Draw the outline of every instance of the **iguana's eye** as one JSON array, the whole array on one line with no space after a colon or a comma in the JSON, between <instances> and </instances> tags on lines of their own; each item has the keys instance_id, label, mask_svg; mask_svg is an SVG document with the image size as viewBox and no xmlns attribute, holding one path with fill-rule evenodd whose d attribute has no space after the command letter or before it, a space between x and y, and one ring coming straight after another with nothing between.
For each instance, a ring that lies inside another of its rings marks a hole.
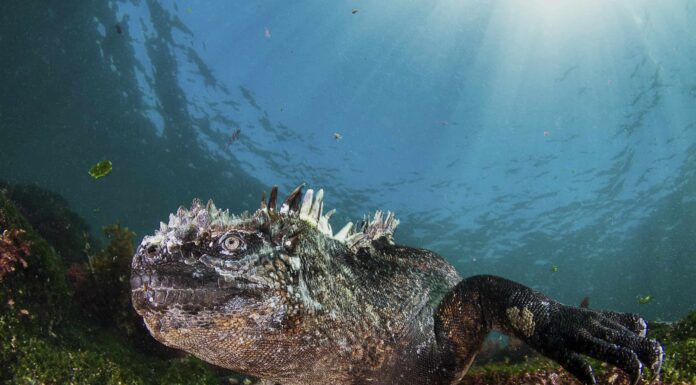
<instances>
[{"instance_id":1,"label":"iguana's eye","mask_svg":"<svg viewBox=\"0 0 696 385\"><path fill-rule=\"evenodd\" d=\"M239 250L243 245L244 244L241 238L235 235L228 235L228 236L224 238L221 242L221 244L224 250L229 252L233 252Z\"/></svg>"}]
</instances>

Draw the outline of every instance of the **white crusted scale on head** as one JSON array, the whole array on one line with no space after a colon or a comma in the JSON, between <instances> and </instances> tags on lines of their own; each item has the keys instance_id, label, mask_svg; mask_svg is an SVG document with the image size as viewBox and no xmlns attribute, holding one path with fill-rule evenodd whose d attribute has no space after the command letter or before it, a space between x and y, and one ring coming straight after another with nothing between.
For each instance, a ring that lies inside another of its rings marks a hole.
<instances>
[{"instance_id":1,"label":"white crusted scale on head","mask_svg":"<svg viewBox=\"0 0 696 385\"><path fill-rule=\"evenodd\" d=\"M384 237L390 242L395 229L399 223L392 212L376 211L371 219L366 216L364 220L365 225L358 229L354 226L353 222L346 223L335 235L329 221L336 210L333 209L324 214L324 189L317 190L307 189L303 195L301 184L287 197L278 210L276 208L277 186L273 187L267 203L263 194L260 208L256 211L255 215L275 213L274 219L283 220L284 217L298 217L318 230L324 235L341 242L352 248L358 248L364 246L377 239ZM241 220L250 217L245 213L240 217L229 214L229 210L219 210L211 200L205 205L197 198L192 201L190 210L180 206L175 214L170 214L168 223L161 222L160 227L153 238L169 233L183 227L187 228L192 224L201 229L208 227L223 227L236 224Z\"/></svg>"}]
</instances>

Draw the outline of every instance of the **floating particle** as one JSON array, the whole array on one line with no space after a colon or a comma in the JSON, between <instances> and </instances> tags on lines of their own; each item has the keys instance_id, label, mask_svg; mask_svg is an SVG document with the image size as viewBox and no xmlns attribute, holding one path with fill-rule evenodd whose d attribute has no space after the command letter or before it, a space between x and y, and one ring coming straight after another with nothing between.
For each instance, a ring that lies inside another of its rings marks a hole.
<instances>
[{"instance_id":1,"label":"floating particle","mask_svg":"<svg viewBox=\"0 0 696 385\"><path fill-rule=\"evenodd\" d=\"M26 309L20 309L20 312L19 310L20 315L24 316L28 316L29 315L29 311Z\"/></svg>"},{"instance_id":2,"label":"floating particle","mask_svg":"<svg viewBox=\"0 0 696 385\"><path fill-rule=\"evenodd\" d=\"M268 26L264 27L264 35L266 39L270 39L271 37L271 33L268 27L266 27Z\"/></svg>"},{"instance_id":3,"label":"floating particle","mask_svg":"<svg viewBox=\"0 0 696 385\"><path fill-rule=\"evenodd\" d=\"M341 134L337 132L336 132L332 135L334 135L334 139L337 141L342 139L343 138Z\"/></svg>"},{"instance_id":4,"label":"floating particle","mask_svg":"<svg viewBox=\"0 0 696 385\"><path fill-rule=\"evenodd\" d=\"M556 273L558 271L558 267L556 265L552 265L550 269L550 270L552 273Z\"/></svg>"},{"instance_id":5,"label":"floating particle","mask_svg":"<svg viewBox=\"0 0 696 385\"><path fill-rule=\"evenodd\" d=\"M192 13L192 8L191 7L187 7L186 10L188 13Z\"/></svg>"},{"instance_id":6,"label":"floating particle","mask_svg":"<svg viewBox=\"0 0 696 385\"><path fill-rule=\"evenodd\" d=\"M90 168L88 172L94 179L98 179L107 175L112 171L112 162L108 160L104 160L99 162Z\"/></svg>"},{"instance_id":7,"label":"floating particle","mask_svg":"<svg viewBox=\"0 0 696 385\"><path fill-rule=\"evenodd\" d=\"M358 9L354 9L350 12L353 14L359 13L358 12L359 10Z\"/></svg>"},{"instance_id":8,"label":"floating particle","mask_svg":"<svg viewBox=\"0 0 696 385\"><path fill-rule=\"evenodd\" d=\"M116 24L115 26L115 30L118 34L122 34L123 30L120 24Z\"/></svg>"},{"instance_id":9,"label":"floating particle","mask_svg":"<svg viewBox=\"0 0 696 385\"><path fill-rule=\"evenodd\" d=\"M544 138L545 137L549 137L551 135L550 131L543 131Z\"/></svg>"},{"instance_id":10,"label":"floating particle","mask_svg":"<svg viewBox=\"0 0 696 385\"><path fill-rule=\"evenodd\" d=\"M241 130L240 128L236 128L233 132L229 139L227 143L227 147L229 148L229 146L235 142L239 137L241 132Z\"/></svg>"},{"instance_id":11,"label":"floating particle","mask_svg":"<svg viewBox=\"0 0 696 385\"><path fill-rule=\"evenodd\" d=\"M583 298L579 306L582 308L588 308L589 306L589 297L587 296Z\"/></svg>"},{"instance_id":12,"label":"floating particle","mask_svg":"<svg viewBox=\"0 0 696 385\"><path fill-rule=\"evenodd\" d=\"M653 299L651 295L642 296L638 295L640 296L637 296L637 300L638 304L643 305L650 303L652 300Z\"/></svg>"}]
</instances>

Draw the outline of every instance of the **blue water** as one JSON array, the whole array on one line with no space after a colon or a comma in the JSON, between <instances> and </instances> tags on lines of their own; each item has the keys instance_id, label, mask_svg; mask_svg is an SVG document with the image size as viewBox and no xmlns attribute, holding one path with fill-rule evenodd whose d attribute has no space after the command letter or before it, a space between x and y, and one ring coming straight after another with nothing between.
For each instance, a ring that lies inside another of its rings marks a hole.
<instances>
[{"instance_id":1,"label":"blue water","mask_svg":"<svg viewBox=\"0 0 696 385\"><path fill-rule=\"evenodd\" d=\"M592 307L639 312L652 319L675 319L696 307L696 5L691 1L584 1L518 0L485 2L472 0L331 2L327 1L133 1L3 4L0 31L0 178L13 183L35 183L63 194L94 229L118 221L145 236L170 212L197 196L234 211L255 210L261 191L277 183L285 193L301 182L326 191L326 205L339 209L332 221L334 228L376 209L393 210L401 221L396 242L432 249L446 257L464 275L490 272L523 282L570 304L589 296ZM86 173L91 165L102 159L113 160L114 172L96 182ZM653 296L651 303L640 306L637 296ZM235 130L240 129L239 139L229 143Z\"/></svg>"}]
</instances>

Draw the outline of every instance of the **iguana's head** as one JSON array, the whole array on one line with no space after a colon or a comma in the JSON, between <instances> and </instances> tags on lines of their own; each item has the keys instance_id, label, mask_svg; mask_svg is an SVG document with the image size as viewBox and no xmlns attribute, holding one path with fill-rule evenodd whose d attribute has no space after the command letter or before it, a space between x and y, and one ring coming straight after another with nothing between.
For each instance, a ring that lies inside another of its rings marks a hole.
<instances>
[{"instance_id":1,"label":"iguana's head","mask_svg":"<svg viewBox=\"0 0 696 385\"><path fill-rule=\"evenodd\" d=\"M351 222L334 236L328 221L333 211L323 215L323 191L307 190L303 198L300 185L288 196L280 207L276 207L277 188L273 188L267 203L263 197L261 207L253 214L232 215L216 208L211 201L206 206L196 199L189 210L182 207L152 235L144 238L133 258L131 284L133 305L155 338L167 345L188 351L220 365L230 367L229 362L243 362L261 340L273 340L275 348L282 349L284 340L291 337L293 327L309 313L322 310L321 286L337 275L336 261L376 235L389 236L398 222L390 214L383 218L380 213L360 231L353 231ZM227 351L221 359L221 351ZM243 365L234 368L247 369Z\"/></svg>"}]
</instances>

